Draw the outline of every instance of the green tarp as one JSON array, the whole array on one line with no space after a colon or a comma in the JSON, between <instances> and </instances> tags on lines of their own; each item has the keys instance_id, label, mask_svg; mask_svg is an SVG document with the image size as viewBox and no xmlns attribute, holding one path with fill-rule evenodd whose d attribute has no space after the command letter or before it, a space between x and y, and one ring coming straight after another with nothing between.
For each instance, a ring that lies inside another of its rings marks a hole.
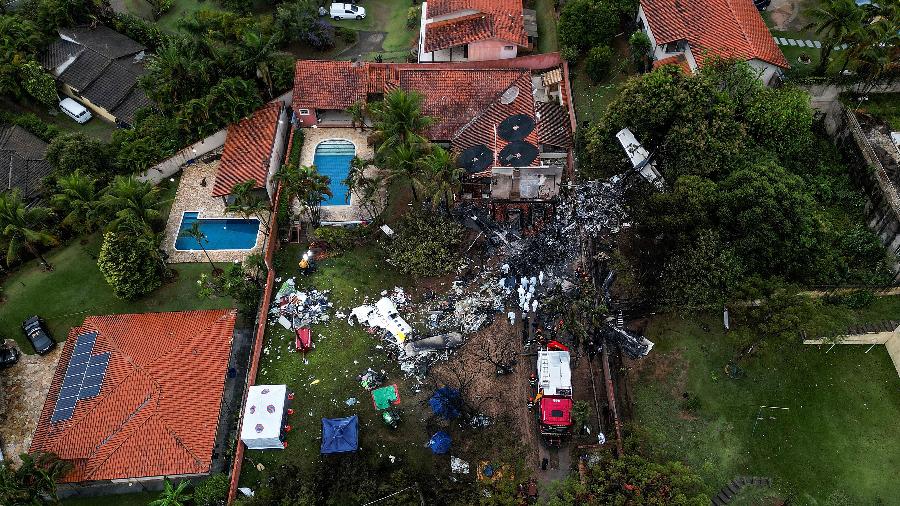
<instances>
[{"instance_id":1,"label":"green tarp","mask_svg":"<svg viewBox=\"0 0 900 506\"><path fill-rule=\"evenodd\" d=\"M383 410L400 403L399 392L396 384L393 384L376 389L372 391L372 395L373 403L378 410Z\"/></svg>"}]
</instances>

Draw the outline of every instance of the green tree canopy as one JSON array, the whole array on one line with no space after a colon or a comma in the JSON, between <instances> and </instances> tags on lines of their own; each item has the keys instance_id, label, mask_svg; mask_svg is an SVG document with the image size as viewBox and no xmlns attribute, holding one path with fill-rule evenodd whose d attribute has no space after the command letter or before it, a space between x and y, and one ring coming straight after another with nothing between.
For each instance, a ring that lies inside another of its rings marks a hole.
<instances>
[{"instance_id":1,"label":"green tree canopy","mask_svg":"<svg viewBox=\"0 0 900 506\"><path fill-rule=\"evenodd\" d=\"M121 232L105 232L98 259L98 267L116 296L122 299L132 300L152 291L161 286L163 275L158 249L152 241L134 237L133 235Z\"/></svg>"},{"instance_id":2,"label":"green tree canopy","mask_svg":"<svg viewBox=\"0 0 900 506\"><path fill-rule=\"evenodd\" d=\"M109 153L105 144L98 140L81 133L67 133L56 137L51 142L46 154L46 158L59 176L68 175L77 171L84 175L102 180L109 177Z\"/></svg>"}]
</instances>

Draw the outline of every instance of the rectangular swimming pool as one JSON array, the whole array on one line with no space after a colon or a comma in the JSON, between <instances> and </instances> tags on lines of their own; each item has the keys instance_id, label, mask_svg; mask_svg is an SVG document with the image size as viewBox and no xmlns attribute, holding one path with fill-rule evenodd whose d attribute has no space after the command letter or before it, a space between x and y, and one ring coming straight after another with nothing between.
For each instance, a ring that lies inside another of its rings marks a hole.
<instances>
[{"instance_id":1,"label":"rectangular swimming pool","mask_svg":"<svg viewBox=\"0 0 900 506\"><path fill-rule=\"evenodd\" d=\"M344 182L349 173L351 160L355 157L356 153L355 145L350 141L339 139L330 139L321 142L316 148L313 163L318 173L330 177L329 188L333 195L321 204L325 206L348 205L347 198L348 189Z\"/></svg>"},{"instance_id":2,"label":"rectangular swimming pool","mask_svg":"<svg viewBox=\"0 0 900 506\"><path fill-rule=\"evenodd\" d=\"M198 219L198 212L184 212L175 246L176 250L201 250L200 246L194 238L181 235L181 231L189 229L197 221L200 225L200 229L206 237L204 247L208 250L248 250L253 248L256 243L260 222L256 219Z\"/></svg>"}]
</instances>

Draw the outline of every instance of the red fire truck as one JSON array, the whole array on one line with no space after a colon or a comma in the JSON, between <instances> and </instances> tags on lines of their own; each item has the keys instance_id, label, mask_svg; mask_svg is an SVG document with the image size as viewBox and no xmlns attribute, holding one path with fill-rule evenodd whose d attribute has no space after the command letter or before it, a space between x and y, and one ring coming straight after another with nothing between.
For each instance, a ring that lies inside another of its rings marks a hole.
<instances>
[{"instance_id":1,"label":"red fire truck","mask_svg":"<svg viewBox=\"0 0 900 506\"><path fill-rule=\"evenodd\" d=\"M548 350L538 351L537 366L537 393L534 398L538 409L541 435L549 445L558 445L571 434L573 424L572 417L572 410L573 406L570 361L568 348L552 340L548 345Z\"/></svg>"}]
</instances>

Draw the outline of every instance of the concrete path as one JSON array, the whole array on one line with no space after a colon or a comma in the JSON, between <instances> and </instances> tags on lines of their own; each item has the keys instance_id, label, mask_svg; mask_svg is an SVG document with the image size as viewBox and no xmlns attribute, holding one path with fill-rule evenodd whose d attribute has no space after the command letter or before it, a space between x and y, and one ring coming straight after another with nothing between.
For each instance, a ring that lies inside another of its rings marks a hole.
<instances>
[{"instance_id":1,"label":"concrete path","mask_svg":"<svg viewBox=\"0 0 900 506\"><path fill-rule=\"evenodd\" d=\"M383 42L387 33L383 32L359 31L357 41L354 45L349 47L337 56L341 59L345 59L358 60L363 58L370 53L378 53L383 52Z\"/></svg>"},{"instance_id":2,"label":"concrete path","mask_svg":"<svg viewBox=\"0 0 900 506\"><path fill-rule=\"evenodd\" d=\"M822 48L822 42L817 40L803 40L781 37L776 36L775 39L778 45L785 46L806 47L820 49ZM847 48L847 44L842 44L835 47L834 50L839 51Z\"/></svg>"}]
</instances>

